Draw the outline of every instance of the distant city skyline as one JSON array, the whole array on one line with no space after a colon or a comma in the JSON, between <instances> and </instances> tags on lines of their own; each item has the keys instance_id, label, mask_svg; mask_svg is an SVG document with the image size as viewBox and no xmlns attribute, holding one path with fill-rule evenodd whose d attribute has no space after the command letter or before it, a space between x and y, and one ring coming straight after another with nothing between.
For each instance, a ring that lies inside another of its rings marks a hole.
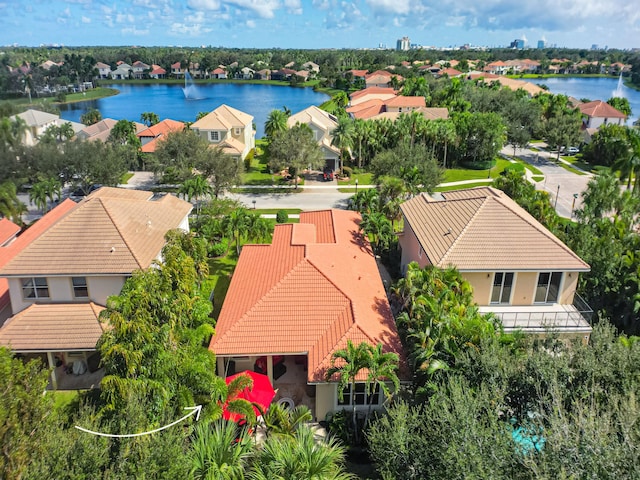
<instances>
[{"instance_id":1,"label":"distant city skyline","mask_svg":"<svg viewBox=\"0 0 640 480\"><path fill-rule=\"evenodd\" d=\"M189 0L182 2L174 0L41 0L26 5L20 0L0 0L0 13L3 25L0 35L0 45L36 46L41 45L201 46L249 48L375 48L381 45L395 49L397 40L409 36L411 44L429 47L454 47L466 44L491 47L508 46L515 39L526 39L527 47L536 48L540 39L559 47L589 49L593 44L624 49L640 47L640 10L630 2L621 5L617 0L535 0L478 2L474 0L442 0L436 3L425 0Z\"/></svg>"}]
</instances>

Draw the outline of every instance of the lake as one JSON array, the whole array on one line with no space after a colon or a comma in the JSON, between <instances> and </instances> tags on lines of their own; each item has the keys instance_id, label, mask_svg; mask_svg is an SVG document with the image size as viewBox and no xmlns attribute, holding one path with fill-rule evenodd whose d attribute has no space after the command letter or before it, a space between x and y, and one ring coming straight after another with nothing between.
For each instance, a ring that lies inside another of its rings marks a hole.
<instances>
[{"instance_id":1,"label":"lake","mask_svg":"<svg viewBox=\"0 0 640 480\"><path fill-rule=\"evenodd\" d=\"M256 127L256 138L264 137L264 124L269 113L274 109L282 109L285 105L293 114L311 105L319 105L330 98L327 94L317 92L310 88L297 88L284 86L232 83L217 83L191 86L189 92L190 99L186 98L182 86L171 84L145 85L125 84L109 85L121 92L117 95L91 101L61 105L61 117L66 120L79 122L82 115L92 108L99 109L103 118L124 119L140 122L141 112L155 112L161 119L170 118L174 120L195 122L198 112L209 112L223 104L230 106L253 116Z\"/></svg>"},{"instance_id":2,"label":"lake","mask_svg":"<svg viewBox=\"0 0 640 480\"><path fill-rule=\"evenodd\" d=\"M555 77L553 78L527 79L525 80L538 84L545 84L553 94L563 94L580 99L586 98L590 100L599 100L606 101L612 97L618 86L619 80L616 78L605 78L601 77L591 78L571 77L565 78ZM631 118L628 119L628 125L632 125L637 120L640 115L640 91L632 89L622 85L621 89L623 97L628 98L632 111Z\"/></svg>"}]
</instances>

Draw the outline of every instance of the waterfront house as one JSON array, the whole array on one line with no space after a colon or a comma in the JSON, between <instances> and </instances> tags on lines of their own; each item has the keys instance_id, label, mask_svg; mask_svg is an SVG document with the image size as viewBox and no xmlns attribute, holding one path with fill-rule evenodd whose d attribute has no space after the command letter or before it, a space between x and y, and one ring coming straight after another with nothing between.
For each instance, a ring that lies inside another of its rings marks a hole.
<instances>
[{"instance_id":1,"label":"waterfront house","mask_svg":"<svg viewBox=\"0 0 640 480\"><path fill-rule=\"evenodd\" d=\"M300 224L276 224L271 245L245 245L242 250L220 313L210 348L216 354L218 375L225 376L245 370L255 370L267 374L278 392L278 397L290 404L307 404L316 420L323 420L329 413L349 406L349 391L345 392L344 401L339 401L336 377L326 382L325 375L335 351L346 347L348 339L355 344L366 342L372 345L382 344L385 352L403 353L391 310L370 244L359 229L360 213L344 210L325 210L300 213ZM357 376L355 402L359 410L366 410L365 371ZM372 398L374 408L379 408L385 399L377 393Z\"/></svg>"},{"instance_id":2,"label":"waterfront house","mask_svg":"<svg viewBox=\"0 0 640 480\"><path fill-rule=\"evenodd\" d=\"M98 141L106 142L109 138L112 129L117 123L116 119L106 118L96 123L86 127L80 131L76 133L75 138L79 140ZM146 129L146 125L137 122L133 122L136 129L136 134Z\"/></svg>"},{"instance_id":3,"label":"waterfront house","mask_svg":"<svg viewBox=\"0 0 640 480\"><path fill-rule=\"evenodd\" d=\"M111 66L101 62L97 62L95 66L95 67L98 71L98 78L102 79L106 79L111 78Z\"/></svg>"},{"instance_id":4,"label":"waterfront house","mask_svg":"<svg viewBox=\"0 0 640 480\"><path fill-rule=\"evenodd\" d=\"M308 125L311 129L315 139L318 143L322 151L325 161L327 167L331 168L332 171L338 171L340 166L340 149L333 145L331 132L338 126L338 121L335 116L315 106L311 106L291 116L287 119L287 126L290 128L299 123Z\"/></svg>"},{"instance_id":5,"label":"waterfront house","mask_svg":"<svg viewBox=\"0 0 640 480\"><path fill-rule=\"evenodd\" d=\"M133 69L131 66L123 62L118 62L116 70L112 71L110 75L111 75L111 79L116 80L123 80L130 79L132 75Z\"/></svg>"},{"instance_id":6,"label":"waterfront house","mask_svg":"<svg viewBox=\"0 0 640 480\"><path fill-rule=\"evenodd\" d=\"M166 70L160 66L155 64L151 65L151 70L149 74L149 77L155 79L162 79L166 78Z\"/></svg>"},{"instance_id":7,"label":"waterfront house","mask_svg":"<svg viewBox=\"0 0 640 480\"><path fill-rule=\"evenodd\" d=\"M150 71L151 67L143 62L141 61L137 61L133 63L132 68L132 74L135 79L140 79L144 78L144 76L145 72Z\"/></svg>"},{"instance_id":8,"label":"waterfront house","mask_svg":"<svg viewBox=\"0 0 640 480\"><path fill-rule=\"evenodd\" d=\"M0 344L26 357L41 357L52 369L52 387L65 388L65 367L80 362L91 371L98 368L99 359L96 355L96 344L106 326L99 321L99 313L103 310L109 296L118 294L127 278L135 271L148 268L156 261L160 261L166 233L174 229L188 230L188 215L192 208L191 204L172 195L159 195L144 191L102 187L77 204L68 199L38 221L6 248L16 250L0 257L0 277L8 280L10 301L8 318L0 329ZM96 384L99 380L90 371L86 377Z\"/></svg>"},{"instance_id":9,"label":"waterfront house","mask_svg":"<svg viewBox=\"0 0 640 480\"><path fill-rule=\"evenodd\" d=\"M401 205L404 229L399 238L402 272L411 261L423 266L432 265L441 268L456 267L473 288L475 301L483 313L492 312L500 318L506 332L520 330L527 333L544 334L550 327L566 337L576 337L587 341L591 331L591 308L575 293L580 273L589 271L590 267L561 241L504 193L491 187L481 187L472 189L444 192L430 196L424 192Z\"/></svg>"},{"instance_id":10,"label":"waterfront house","mask_svg":"<svg viewBox=\"0 0 640 480\"><path fill-rule=\"evenodd\" d=\"M624 125L626 121L626 115L604 101L598 100L597 100L586 103L582 103L578 106L583 118L583 129L597 129L601 126L611 124L620 125Z\"/></svg>"},{"instance_id":11,"label":"waterfront house","mask_svg":"<svg viewBox=\"0 0 640 480\"><path fill-rule=\"evenodd\" d=\"M255 148L255 132L253 128L253 116L223 104L208 114L191 125L191 129L204 138L213 145L221 146L225 153L238 160L243 160L251 149Z\"/></svg>"},{"instance_id":12,"label":"waterfront house","mask_svg":"<svg viewBox=\"0 0 640 480\"><path fill-rule=\"evenodd\" d=\"M154 153L158 145L158 142L172 132L179 132L184 130L185 126L184 122L177 121L169 119L164 119L156 124L144 129L136 134L141 142L141 146L140 151L144 153Z\"/></svg>"},{"instance_id":13,"label":"waterfront house","mask_svg":"<svg viewBox=\"0 0 640 480\"><path fill-rule=\"evenodd\" d=\"M18 118L22 119L26 124L26 128L21 139L21 143L26 146L32 146L38 143L40 137L52 126L61 126L65 124L70 124L75 134L85 128L85 125L75 122L68 121L61 119L58 115L40 111L38 110L30 109L20 113L9 117L10 121L14 121Z\"/></svg>"},{"instance_id":14,"label":"waterfront house","mask_svg":"<svg viewBox=\"0 0 640 480\"><path fill-rule=\"evenodd\" d=\"M217 79L225 79L227 78L227 74L224 68L218 67L211 72L211 77Z\"/></svg>"}]
</instances>

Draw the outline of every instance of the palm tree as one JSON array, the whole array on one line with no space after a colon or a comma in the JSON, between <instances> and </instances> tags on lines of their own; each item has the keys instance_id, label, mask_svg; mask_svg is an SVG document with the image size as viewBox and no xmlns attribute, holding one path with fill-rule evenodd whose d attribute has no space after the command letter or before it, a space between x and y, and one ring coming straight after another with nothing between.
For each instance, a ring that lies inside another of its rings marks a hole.
<instances>
[{"instance_id":1,"label":"palm tree","mask_svg":"<svg viewBox=\"0 0 640 480\"><path fill-rule=\"evenodd\" d=\"M184 196L190 203L192 199L195 199L196 205L196 214L200 213L201 206L199 200L201 198L212 193L212 189L205 177L202 175L196 175L196 176L186 179L180 187L178 194Z\"/></svg>"},{"instance_id":2,"label":"palm tree","mask_svg":"<svg viewBox=\"0 0 640 480\"><path fill-rule=\"evenodd\" d=\"M272 139L277 133L285 131L287 128L287 122L289 115L285 111L274 109L269 114L265 123L265 133L268 138Z\"/></svg>"},{"instance_id":3,"label":"palm tree","mask_svg":"<svg viewBox=\"0 0 640 480\"><path fill-rule=\"evenodd\" d=\"M33 185L29 192L29 201L37 207L40 211L41 209L44 214L46 212L47 202L47 185L43 182L38 182Z\"/></svg>"},{"instance_id":4,"label":"palm tree","mask_svg":"<svg viewBox=\"0 0 640 480\"><path fill-rule=\"evenodd\" d=\"M270 222L263 218L257 213L250 213L247 217L247 237L257 242L269 242L273 230Z\"/></svg>"},{"instance_id":5,"label":"palm tree","mask_svg":"<svg viewBox=\"0 0 640 480\"><path fill-rule=\"evenodd\" d=\"M363 188L350 199L349 209L358 211L362 214L369 213L379 210L380 198L378 189L372 188Z\"/></svg>"},{"instance_id":6,"label":"palm tree","mask_svg":"<svg viewBox=\"0 0 640 480\"><path fill-rule=\"evenodd\" d=\"M344 471L343 465L345 450L336 438L327 438L323 441L316 441L313 432L308 426L302 426L296 433L295 437L283 436L273 436L266 439L262 449L258 451L255 461L247 478L254 480L291 479L338 480L355 480L354 476Z\"/></svg>"},{"instance_id":7,"label":"palm tree","mask_svg":"<svg viewBox=\"0 0 640 480\"><path fill-rule=\"evenodd\" d=\"M325 377L326 381L330 381L337 373L338 377L338 396L341 402L344 400L344 392L348 387L350 391L349 399L352 410L352 419L356 443L358 440L358 428L357 424L355 396L356 392L356 378L360 371L368 367L371 357L369 344L362 342L356 346L348 339L346 349L340 349L335 351L332 355L331 362L331 366L327 371Z\"/></svg>"},{"instance_id":8,"label":"palm tree","mask_svg":"<svg viewBox=\"0 0 640 480\"><path fill-rule=\"evenodd\" d=\"M332 138L331 145L340 149L340 173L342 173L344 164L344 152L350 152L350 151L354 144L354 125L352 120L348 117L343 117L339 119L338 124L330 133Z\"/></svg>"},{"instance_id":9,"label":"palm tree","mask_svg":"<svg viewBox=\"0 0 640 480\"><path fill-rule=\"evenodd\" d=\"M388 382L391 382L394 392L398 390L400 386L399 379L396 372L398 368L399 356L393 352L382 352L382 344L377 344L375 348L370 346L370 361L368 365L367 388L367 394L369 398L367 420L370 417L375 390L379 390L385 397L390 398L392 393L388 386Z\"/></svg>"},{"instance_id":10,"label":"palm tree","mask_svg":"<svg viewBox=\"0 0 640 480\"><path fill-rule=\"evenodd\" d=\"M158 123L159 123L159 117L156 113L152 112L143 112L140 117L141 122L145 123L148 127L152 126Z\"/></svg>"},{"instance_id":11,"label":"palm tree","mask_svg":"<svg viewBox=\"0 0 640 480\"><path fill-rule=\"evenodd\" d=\"M363 213L360 225L360 230L365 232L372 240L374 252L379 253L381 247L388 244L393 234L392 224L391 223L382 212L374 212L370 213Z\"/></svg>"},{"instance_id":12,"label":"palm tree","mask_svg":"<svg viewBox=\"0 0 640 480\"><path fill-rule=\"evenodd\" d=\"M88 126L95 124L101 121L102 119L100 111L94 108L92 108L82 115L80 119L81 123Z\"/></svg>"},{"instance_id":13,"label":"palm tree","mask_svg":"<svg viewBox=\"0 0 640 480\"><path fill-rule=\"evenodd\" d=\"M27 207L17 198L17 189L14 183L9 181L0 184L0 216L8 218L18 225L22 225L22 214L27 211Z\"/></svg>"},{"instance_id":14,"label":"palm tree","mask_svg":"<svg viewBox=\"0 0 640 480\"><path fill-rule=\"evenodd\" d=\"M241 239L245 238L248 233L249 227L247 211L243 208L237 208L231 212L223 219L223 226L228 235L232 237L236 245L236 250L239 257L240 254L240 247Z\"/></svg>"},{"instance_id":15,"label":"palm tree","mask_svg":"<svg viewBox=\"0 0 640 480\"><path fill-rule=\"evenodd\" d=\"M634 180L633 185L634 191L637 191L640 186L640 181L638 177L640 176L640 133L637 129L627 128L626 137L626 142L628 145L628 153L613 164L612 169L620 172L620 179L622 180L627 179L627 189L630 190L632 185L632 180Z\"/></svg>"},{"instance_id":16,"label":"palm tree","mask_svg":"<svg viewBox=\"0 0 640 480\"><path fill-rule=\"evenodd\" d=\"M191 464L191 474L195 480L207 480L211 479L230 480L242 480L252 449L251 441L244 429L240 429L235 423L223 420L219 420L209 424L203 422L198 424L194 432L188 457Z\"/></svg>"},{"instance_id":17,"label":"palm tree","mask_svg":"<svg viewBox=\"0 0 640 480\"><path fill-rule=\"evenodd\" d=\"M313 421L313 417L310 410L307 406L301 405L297 406L293 409L289 409L281 404L276 403L269 406L268 410L263 416L266 426L266 432L267 436L274 435L280 435L293 436L300 426L307 422Z\"/></svg>"}]
</instances>

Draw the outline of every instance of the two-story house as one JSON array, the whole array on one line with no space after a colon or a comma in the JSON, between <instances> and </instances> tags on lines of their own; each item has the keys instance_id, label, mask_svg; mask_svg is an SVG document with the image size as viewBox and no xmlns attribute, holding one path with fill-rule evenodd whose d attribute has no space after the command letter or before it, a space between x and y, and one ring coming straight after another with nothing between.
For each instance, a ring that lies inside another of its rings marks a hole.
<instances>
[{"instance_id":1,"label":"two-story house","mask_svg":"<svg viewBox=\"0 0 640 480\"><path fill-rule=\"evenodd\" d=\"M98 71L98 78L103 79L105 79L110 78L111 74L111 66L102 62L97 62L95 66L95 67Z\"/></svg>"},{"instance_id":2,"label":"two-story house","mask_svg":"<svg viewBox=\"0 0 640 480\"><path fill-rule=\"evenodd\" d=\"M208 114L191 125L191 129L204 138L213 145L219 145L225 153L239 160L244 160L251 149L255 148L255 132L253 128L253 116L223 104Z\"/></svg>"},{"instance_id":3,"label":"two-story house","mask_svg":"<svg viewBox=\"0 0 640 480\"><path fill-rule=\"evenodd\" d=\"M151 70L151 67L147 64L141 61L137 61L133 63L132 68L132 74L135 79L140 79L144 78L144 73Z\"/></svg>"},{"instance_id":4,"label":"two-story house","mask_svg":"<svg viewBox=\"0 0 640 480\"><path fill-rule=\"evenodd\" d=\"M109 296L119 294L125 281L134 271L148 268L156 261L161 261L161 251L165 243L165 234L172 229L188 230L188 215L192 208L191 204L172 195L155 195L151 192L103 187L76 204L68 199L47 215L41 231L37 230L39 221L26 232L36 227L37 236L0 267L0 277L8 280L11 312L10 317L0 328L0 345L8 347L26 357L44 357L52 369L52 384L55 389L65 366L73 365L77 362L96 365L96 343L107 325L100 323L99 316Z\"/></svg>"},{"instance_id":5,"label":"two-story house","mask_svg":"<svg viewBox=\"0 0 640 480\"><path fill-rule=\"evenodd\" d=\"M402 250L401 266L404 272L409 262L417 262L421 267L432 265L441 268L456 267L473 288L475 301L483 312L492 312L500 318L506 331L520 330L541 335L550 327L565 336L589 339L591 310L576 293L579 274L590 270L589 266L555 236L504 193L490 186L471 189L445 192L433 197L423 193L402 204L401 208L404 219L404 231L400 234L399 243Z\"/></svg>"},{"instance_id":6,"label":"two-story house","mask_svg":"<svg viewBox=\"0 0 640 480\"><path fill-rule=\"evenodd\" d=\"M16 121L19 117L25 123L26 127L22 135L21 143L26 146L32 146L38 143L39 139L50 127L57 126L61 126L69 123L76 134L85 128L85 125L61 119L58 115L45 112L33 109L30 109L12 116L8 118L12 121Z\"/></svg>"},{"instance_id":7,"label":"two-story house","mask_svg":"<svg viewBox=\"0 0 640 480\"><path fill-rule=\"evenodd\" d=\"M332 144L332 131L339 125L336 117L321 109L316 106L311 106L291 116L287 120L287 126L290 128L299 123L308 125L311 129L315 139L320 146L325 159L326 165L334 171L339 171L340 149Z\"/></svg>"},{"instance_id":8,"label":"two-story house","mask_svg":"<svg viewBox=\"0 0 640 480\"><path fill-rule=\"evenodd\" d=\"M590 102L578 104L578 108L582 114L583 122L583 128L588 129L597 129L601 126L610 124L623 125L626 121L626 115L607 103L601 100L596 100Z\"/></svg>"}]
</instances>

